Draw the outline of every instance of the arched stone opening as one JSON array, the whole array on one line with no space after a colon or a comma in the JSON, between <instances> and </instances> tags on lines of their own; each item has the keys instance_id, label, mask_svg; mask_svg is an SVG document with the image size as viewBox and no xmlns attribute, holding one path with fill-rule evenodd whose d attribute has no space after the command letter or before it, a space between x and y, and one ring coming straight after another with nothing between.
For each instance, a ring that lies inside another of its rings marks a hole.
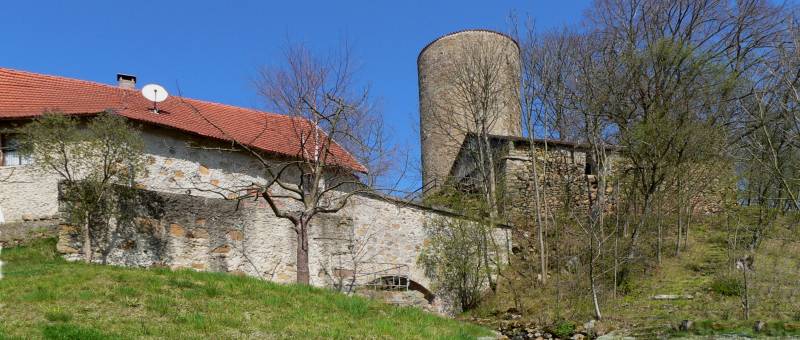
<instances>
[{"instance_id":1,"label":"arched stone opening","mask_svg":"<svg viewBox=\"0 0 800 340\"><path fill-rule=\"evenodd\" d=\"M405 276L383 276L366 284L366 286L375 290L386 291L412 291L421 293L428 304L432 304L435 299L435 295L428 288L416 281L412 280Z\"/></svg>"}]
</instances>

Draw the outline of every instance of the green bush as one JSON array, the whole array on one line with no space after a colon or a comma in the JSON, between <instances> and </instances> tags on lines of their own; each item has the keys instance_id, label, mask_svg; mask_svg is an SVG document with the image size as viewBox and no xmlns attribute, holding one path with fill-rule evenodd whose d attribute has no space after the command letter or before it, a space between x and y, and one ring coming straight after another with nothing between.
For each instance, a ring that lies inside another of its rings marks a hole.
<instances>
[{"instance_id":1,"label":"green bush","mask_svg":"<svg viewBox=\"0 0 800 340\"><path fill-rule=\"evenodd\" d=\"M737 278L730 276L716 276L710 285L711 290L716 293L725 296L741 296L744 290L744 287L741 281Z\"/></svg>"},{"instance_id":2,"label":"green bush","mask_svg":"<svg viewBox=\"0 0 800 340\"><path fill-rule=\"evenodd\" d=\"M573 322L569 321L559 321L548 331L556 337L564 339L564 338L568 338L576 331L576 326Z\"/></svg>"},{"instance_id":3,"label":"green bush","mask_svg":"<svg viewBox=\"0 0 800 340\"><path fill-rule=\"evenodd\" d=\"M418 262L425 271L426 275L431 278L433 290L457 303L461 310L465 311L477 307L481 301L483 292L489 284L487 274L492 271L484 259L492 255L490 242L487 241L489 237L489 226L481 223L464 220L437 219L432 221L426 226L429 242L422 250L418 258Z\"/></svg>"}]
</instances>

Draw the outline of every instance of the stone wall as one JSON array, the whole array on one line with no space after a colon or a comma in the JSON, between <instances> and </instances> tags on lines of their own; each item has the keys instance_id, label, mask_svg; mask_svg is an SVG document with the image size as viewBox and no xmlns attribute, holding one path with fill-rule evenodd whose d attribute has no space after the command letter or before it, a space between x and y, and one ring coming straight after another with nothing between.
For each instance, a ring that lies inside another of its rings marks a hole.
<instances>
[{"instance_id":1,"label":"stone wall","mask_svg":"<svg viewBox=\"0 0 800 340\"><path fill-rule=\"evenodd\" d=\"M0 211L4 217L4 223L24 221L45 220L56 217L58 212L58 177L37 171L31 166L11 166L7 167L0 167L0 180Z\"/></svg>"},{"instance_id":2,"label":"stone wall","mask_svg":"<svg viewBox=\"0 0 800 340\"><path fill-rule=\"evenodd\" d=\"M122 203L126 214L117 218L108 233L96 232L93 244L95 261L116 265L140 267L162 266L177 269L226 272L254 276L282 283L294 282L296 274L295 265L296 244L295 235L288 221L274 216L264 201L241 201L139 190L132 201ZM417 263L417 257L426 240L426 223L434 218L454 218L450 213L371 195L352 196L345 209L337 213L322 215L314 221L310 234L309 250L311 283L318 286L335 286L339 281L349 282L353 276L357 287L388 277L402 276L411 280L409 287L429 295L430 282ZM81 233L79 228L62 223L59 234L58 250L71 260L83 259ZM435 303L427 308L443 311L447 304ZM496 238L507 238L505 230L498 230ZM351 246L358 250L358 254L353 254Z\"/></svg>"},{"instance_id":3,"label":"stone wall","mask_svg":"<svg viewBox=\"0 0 800 340\"><path fill-rule=\"evenodd\" d=\"M60 221L57 219L45 219L41 220L16 222L0 224L0 246L5 247L20 245L32 240L57 236L58 228Z\"/></svg>"},{"instance_id":4,"label":"stone wall","mask_svg":"<svg viewBox=\"0 0 800 340\"><path fill-rule=\"evenodd\" d=\"M170 130L142 125L138 125L145 144L146 171L138 176L137 187L155 191L180 194L187 194L197 197L234 197L236 189L252 183L263 181L259 175L260 164L243 152L233 151L230 143L216 141ZM0 167L0 213L4 217L0 224L0 242L7 244L14 244L22 242L40 233L44 223L50 230L60 220L58 183L61 179L58 175L38 169L33 165ZM0 130L13 128L15 123L3 122L0 126ZM147 262L146 257L141 257L136 260ZM194 224L183 221L182 223L189 226Z\"/></svg>"},{"instance_id":5,"label":"stone wall","mask_svg":"<svg viewBox=\"0 0 800 340\"><path fill-rule=\"evenodd\" d=\"M242 188L254 182L263 182L260 164L246 153L239 151L229 151L234 148L228 143L215 141L169 130L147 126L140 126L145 146L146 172L138 177L138 188L206 197L232 197L236 188ZM58 175L38 170L32 165L20 166L0 167L0 198L0 208L7 222L31 221L56 217L58 210L58 183L60 179Z\"/></svg>"},{"instance_id":6,"label":"stone wall","mask_svg":"<svg viewBox=\"0 0 800 340\"><path fill-rule=\"evenodd\" d=\"M586 195L586 153L582 151L560 147L550 146L547 153L541 148L537 147L536 154L537 171L541 186L540 196L552 211L568 207L577 211L586 211L588 207L588 199ZM535 205L535 189L533 179L533 165L529 149L525 147L511 147L503 159L502 182L502 190L507 214L512 220L526 216L533 216Z\"/></svg>"},{"instance_id":7,"label":"stone wall","mask_svg":"<svg viewBox=\"0 0 800 340\"><path fill-rule=\"evenodd\" d=\"M552 211L569 211L577 216L587 213L589 208L589 197L595 199L600 189L592 169L594 165L584 148L555 142L549 145L546 154L542 144L536 145L535 155L542 189L548 194L541 196ZM500 162L502 206L506 208L505 212L512 223L527 219L535 214L535 193L532 179L533 173L530 151L527 143L511 142L504 148ZM727 163L722 164L705 164L692 167L689 171L698 184L691 189L699 190L690 200L696 214L712 214L720 211L724 195L734 190L724 179L727 169ZM606 210L611 213L616 207L614 181L618 179L625 181L632 179L622 176L629 164L618 151L610 150L607 154L608 182L604 188L607 200ZM678 199L674 191L668 199L667 205L676 203ZM547 174L543 173L543 164L547 167ZM587 196L587 185L590 192Z\"/></svg>"},{"instance_id":8,"label":"stone wall","mask_svg":"<svg viewBox=\"0 0 800 340\"><path fill-rule=\"evenodd\" d=\"M592 169L595 165L587 155L587 151L578 147L553 143L547 147L546 153L543 145L537 145L535 151L537 171L541 185L540 197L551 211L568 211L579 216L588 212L589 206L589 198L595 199L600 189ZM533 181L533 164L528 144L511 143L501 160L501 182L502 200L506 215L513 222L535 215L535 189ZM623 165L619 154L609 153L607 159L610 176L615 176ZM607 210L612 211L615 206L613 192L614 188L611 183L606 183L605 192L608 200Z\"/></svg>"},{"instance_id":9,"label":"stone wall","mask_svg":"<svg viewBox=\"0 0 800 340\"><path fill-rule=\"evenodd\" d=\"M124 216L118 216L108 232L96 232L93 242L95 261L112 264L139 267L166 266L174 269L189 268L201 270L233 272L266 278L281 282L289 282L291 278L281 267L292 263L282 260L293 248L288 222L267 214L265 208L246 203L237 208L237 201L140 190L132 201L122 202ZM62 224L60 228L58 248L70 260L83 259L81 233L78 227ZM256 261L248 261L244 254L253 257Z\"/></svg>"}]
</instances>

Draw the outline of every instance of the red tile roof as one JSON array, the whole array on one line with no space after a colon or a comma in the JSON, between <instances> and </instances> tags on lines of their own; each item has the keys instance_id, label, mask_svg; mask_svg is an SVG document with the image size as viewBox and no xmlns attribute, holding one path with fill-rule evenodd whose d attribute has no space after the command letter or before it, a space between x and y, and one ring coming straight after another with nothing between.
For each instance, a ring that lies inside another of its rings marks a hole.
<instances>
[{"instance_id":1,"label":"red tile roof","mask_svg":"<svg viewBox=\"0 0 800 340\"><path fill-rule=\"evenodd\" d=\"M300 135L313 130L312 124L305 119L193 99L172 96L158 105L160 114L152 113L152 103L145 99L138 90L126 89L99 83L9 69L0 67L0 119L30 118L40 115L47 110L62 112L68 114L94 114L110 110L135 121L171 128L206 137L222 140L235 140L264 151L297 158L302 155ZM331 148L330 163L364 173L368 170L342 147L334 143Z\"/></svg>"}]
</instances>

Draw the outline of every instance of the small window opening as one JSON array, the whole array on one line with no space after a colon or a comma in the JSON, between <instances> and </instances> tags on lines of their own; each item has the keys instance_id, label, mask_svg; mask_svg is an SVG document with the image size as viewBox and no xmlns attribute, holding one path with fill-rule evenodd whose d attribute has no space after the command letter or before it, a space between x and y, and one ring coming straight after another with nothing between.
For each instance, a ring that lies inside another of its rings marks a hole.
<instances>
[{"instance_id":1,"label":"small window opening","mask_svg":"<svg viewBox=\"0 0 800 340\"><path fill-rule=\"evenodd\" d=\"M20 153L20 142L17 135L9 134L0 135L0 166L14 166L30 164L32 163L31 158Z\"/></svg>"},{"instance_id":2,"label":"small window opening","mask_svg":"<svg viewBox=\"0 0 800 340\"><path fill-rule=\"evenodd\" d=\"M597 173L596 165L593 159L593 158L587 156L586 158L585 169L584 168L585 175L596 175Z\"/></svg>"}]
</instances>

